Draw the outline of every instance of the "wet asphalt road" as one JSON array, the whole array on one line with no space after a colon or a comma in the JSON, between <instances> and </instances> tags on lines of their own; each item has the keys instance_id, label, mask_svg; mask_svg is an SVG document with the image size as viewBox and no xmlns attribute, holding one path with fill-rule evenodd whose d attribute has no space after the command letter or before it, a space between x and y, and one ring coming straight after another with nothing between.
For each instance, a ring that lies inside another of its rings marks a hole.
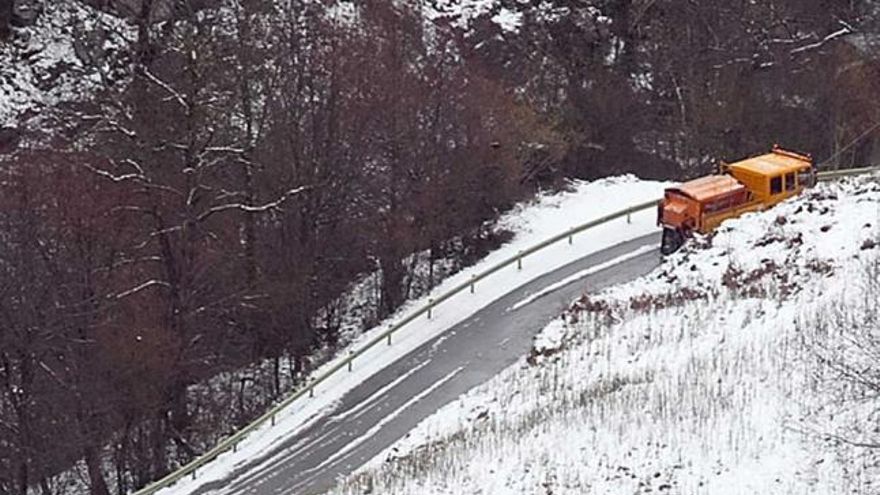
<instances>
[{"instance_id":1,"label":"wet asphalt road","mask_svg":"<svg viewBox=\"0 0 880 495\"><path fill-rule=\"evenodd\" d=\"M378 373L345 395L339 407L298 435L292 438L263 458L257 459L226 480L204 486L195 493L203 495L308 495L321 493L333 487L337 479L354 471L408 432L422 420L446 404L514 363L530 350L533 336L583 293L632 280L649 272L660 263L659 249L652 250L573 282L516 310L509 309L528 296L577 272L622 256L644 246L659 246L659 234L652 234L592 254L515 289Z\"/></svg>"}]
</instances>

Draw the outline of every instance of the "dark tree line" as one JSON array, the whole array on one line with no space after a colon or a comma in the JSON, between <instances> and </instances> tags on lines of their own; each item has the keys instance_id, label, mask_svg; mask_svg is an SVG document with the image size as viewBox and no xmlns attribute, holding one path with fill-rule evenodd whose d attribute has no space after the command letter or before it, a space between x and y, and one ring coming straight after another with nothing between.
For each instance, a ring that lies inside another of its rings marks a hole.
<instances>
[{"instance_id":1,"label":"dark tree line","mask_svg":"<svg viewBox=\"0 0 880 495\"><path fill-rule=\"evenodd\" d=\"M0 453L0 493L65 493L59 474L76 465L94 494L123 493L157 478L189 460L256 415L307 376L311 362L338 345L344 315L339 298L358 280L372 273L378 282L375 298L365 300L365 326L376 322L443 276L442 266L468 264L501 240L489 227L498 214L539 187L558 185L564 177L592 177L630 171L667 178L704 172L715 158L737 158L779 142L826 157L878 119L876 56L869 45L843 42L845 36L878 32L869 2L689 2L650 0L533 3L517 33L502 33L488 18L476 20L468 34L440 19L430 23L395 2L370 0L350 9L297 0L161 1L104 2L88 2L128 15L137 39L116 63L126 80L89 100L57 109L51 119L59 128L48 136L26 135L17 151L0 156ZM867 143L841 158L855 164L871 156ZM0 38L6 5L0 0Z\"/></svg>"},{"instance_id":2,"label":"dark tree line","mask_svg":"<svg viewBox=\"0 0 880 495\"><path fill-rule=\"evenodd\" d=\"M815 154L820 160L832 156L880 118L875 106L876 86L868 74L874 74L880 54L877 44L877 6L869 1L801 1L779 0L760 2L645 0L617 0L586 2L560 0L548 3L534 2L535 8L527 13L518 32L487 41L488 36L469 39L468 56L479 61L492 76L527 89L530 103L554 118L570 146L557 165L569 176L598 177L625 170L644 176L666 177L706 173L717 159L731 160L766 150L775 142ZM876 135L840 158L843 164L866 163L877 159ZM487 20L480 28L488 34L498 30Z\"/></svg>"}]
</instances>

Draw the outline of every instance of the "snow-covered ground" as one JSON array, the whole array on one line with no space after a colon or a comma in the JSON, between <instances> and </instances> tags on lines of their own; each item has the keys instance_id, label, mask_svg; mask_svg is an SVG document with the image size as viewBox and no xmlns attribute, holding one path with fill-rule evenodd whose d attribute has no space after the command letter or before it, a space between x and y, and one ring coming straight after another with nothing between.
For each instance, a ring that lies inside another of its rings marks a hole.
<instances>
[{"instance_id":1,"label":"snow-covered ground","mask_svg":"<svg viewBox=\"0 0 880 495\"><path fill-rule=\"evenodd\" d=\"M286 438L305 428L323 414L333 409L344 394L373 374L515 288L552 270L601 249L656 231L655 210L648 209L632 216L631 224L622 219L609 223L575 236L572 244L560 242L524 259L522 269L511 266L478 283L474 294L464 292L435 308L434 317L413 322L394 335L392 346L377 345L356 361L352 373L339 372L317 387L315 397L298 400L277 416L275 427L267 425L252 434L233 452L227 452L199 471L195 480L188 477L158 494L190 494L197 486L224 478L235 469L269 451ZM501 219L497 227L515 233L512 240L474 265L447 279L422 298L409 302L393 316L378 326L366 332L349 347L353 350L359 348L392 325L437 296L469 280L475 275L550 237L560 234L576 226L611 213L661 196L666 183L638 180L630 175L591 182L573 183L569 191L559 194L543 195L531 203L520 205ZM336 365L348 352L344 352L315 371L315 376Z\"/></svg>"},{"instance_id":2,"label":"snow-covered ground","mask_svg":"<svg viewBox=\"0 0 880 495\"><path fill-rule=\"evenodd\" d=\"M447 21L453 26L469 34L474 24L483 19L487 19L498 27L502 33L517 33L523 24L525 18L530 18L534 21L553 23L565 16L570 14L572 9L563 5L557 5L552 2L542 2L538 4L526 1L512 2L503 2L499 0L420 0L418 4L421 8L421 12L424 18L432 22ZM586 6L584 9L594 22L601 24L608 24L611 20L596 7Z\"/></svg>"},{"instance_id":3,"label":"snow-covered ground","mask_svg":"<svg viewBox=\"0 0 880 495\"><path fill-rule=\"evenodd\" d=\"M15 35L9 43L0 43L0 127L18 125L23 121L38 116L61 103L80 100L101 88L105 88L126 77L117 64L135 35L132 27L122 20L72 0L53 0L41 3L44 10L33 26L17 29Z\"/></svg>"},{"instance_id":4,"label":"snow-covered ground","mask_svg":"<svg viewBox=\"0 0 880 495\"><path fill-rule=\"evenodd\" d=\"M880 434L877 430L880 338L880 176L820 186L769 211L727 222L715 235L698 240L666 260L654 273L639 280L582 298L537 337L531 355L435 414L341 485L335 493L430 494L572 494L673 493L677 494L876 493L880 490Z\"/></svg>"}]
</instances>

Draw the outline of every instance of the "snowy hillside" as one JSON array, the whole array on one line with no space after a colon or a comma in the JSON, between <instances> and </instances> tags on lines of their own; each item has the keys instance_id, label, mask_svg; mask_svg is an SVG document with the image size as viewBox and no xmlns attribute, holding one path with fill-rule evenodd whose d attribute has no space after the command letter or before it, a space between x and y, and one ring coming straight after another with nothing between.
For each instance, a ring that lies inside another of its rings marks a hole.
<instances>
[{"instance_id":1,"label":"snowy hillside","mask_svg":"<svg viewBox=\"0 0 880 495\"><path fill-rule=\"evenodd\" d=\"M467 32L477 23L484 21L488 21L496 25L502 32L516 33L522 25L526 17L538 22L552 23L560 18L571 14L572 9L549 2L542 2L537 5L526 2L511 3L498 0L422 0L422 13L427 20L436 22L441 20L450 22L453 26ZM586 6L586 10L589 20L601 24L606 24L611 21L595 6Z\"/></svg>"},{"instance_id":2,"label":"snowy hillside","mask_svg":"<svg viewBox=\"0 0 880 495\"><path fill-rule=\"evenodd\" d=\"M117 64L124 55L123 48L129 44L134 35L132 28L118 18L100 12L73 0L56 0L44 3L44 10L34 25L18 29L10 43L0 44L0 127L16 126L33 117L41 115L45 110L61 103L79 100L98 89L111 86L125 76Z\"/></svg>"},{"instance_id":3,"label":"snowy hillside","mask_svg":"<svg viewBox=\"0 0 880 495\"><path fill-rule=\"evenodd\" d=\"M880 294L880 187L876 178L820 186L772 210L729 222L713 236L704 238L671 257L649 277L579 300L564 317L554 322L537 338L532 355L481 387L445 407L337 489L336 493L431 494L504 493L659 493L704 494L803 493L876 493L880 455L859 445L877 445L876 357L880 351L878 300Z\"/></svg>"}]
</instances>

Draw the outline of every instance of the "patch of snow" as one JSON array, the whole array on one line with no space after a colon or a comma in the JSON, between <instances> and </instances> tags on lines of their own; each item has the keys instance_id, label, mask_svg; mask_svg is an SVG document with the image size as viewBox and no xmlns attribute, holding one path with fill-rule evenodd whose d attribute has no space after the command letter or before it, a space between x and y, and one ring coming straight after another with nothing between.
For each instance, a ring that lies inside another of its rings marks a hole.
<instances>
[{"instance_id":1,"label":"patch of snow","mask_svg":"<svg viewBox=\"0 0 880 495\"><path fill-rule=\"evenodd\" d=\"M360 9L358 7L355 3L346 1L340 1L329 5L326 10L326 16L330 19L332 19L347 27L356 27L360 21L361 15Z\"/></svg>"},{"instance_id":2,"label":"patch of snow","mask_svg":"<svg viewBox=\"0 0 880 495\"><path fill-rule=\"evenodd\" d=\"M422 11L426 19L432 21L440 19L450 19L453 26L464 30L468 29L473 20L490 13L494 10L499 0L433 0L424 4Z\"/></svg>"},{"instance_id":3,"label":"patch of snow","mask_svg":"<svg viewBox=\"0 0 880 495\"><path fill-rule=\"evenodd\" d=\"M523 13L515 12L505 8L501 8L499 12L490 19L504 31L516 33L522 24Z\"/></svg>"},{"instance_id":4,"label":"patch of snow","mask_svg":"<svg viewBox=\"0 0 880 495\"><path fill-rule=\"evenodd\" d=\"M552 353L561 350L567 337L568 331L561 319L554 320L537 335L534 340L533 349L536 354L542 355Z\"/></svg>"}]
</instances>

